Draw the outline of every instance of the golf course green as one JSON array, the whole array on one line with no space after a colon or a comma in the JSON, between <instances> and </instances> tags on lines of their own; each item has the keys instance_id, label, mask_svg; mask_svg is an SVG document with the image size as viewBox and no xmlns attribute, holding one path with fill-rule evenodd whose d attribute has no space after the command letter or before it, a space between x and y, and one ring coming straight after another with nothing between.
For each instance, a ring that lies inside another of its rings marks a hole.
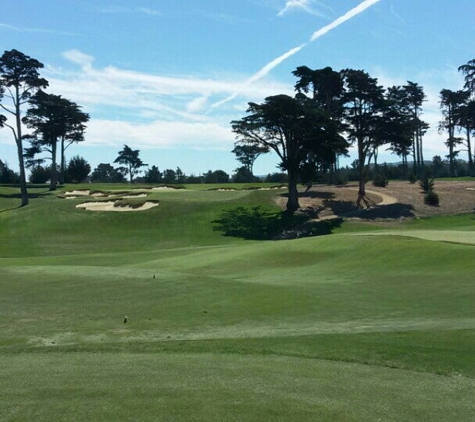
<instances>
[{"instance_id":1,"label":"golf course green","mask_svg":"<svg viewBox=\"0 0 475 422\"><path fill-rule=\"evenodd\" d=\"M250 186L229 185L237 190L223 190L211 185L185 185L183 189L131 189L130 185L67 185L52 193L42 186L30 188L31 204L20 208L18 188L0 186L0 421L40 421L79 420L182 421L472 421L475 413L475 214L373 223L346 220L329 235L287 240L253 240L226 235L215 226L225 211L255 207L277 215L274 197L286 190L243 189ZM82 202L116 200L116 207L134 206L136 212L100 212L75 207ZM92 190L89 196L71 195L71 191ZM140 211L141 204L150 201L159 205ZM105 196L93 197L92 192L101 192Z\"/></svg>"}]
</instances>

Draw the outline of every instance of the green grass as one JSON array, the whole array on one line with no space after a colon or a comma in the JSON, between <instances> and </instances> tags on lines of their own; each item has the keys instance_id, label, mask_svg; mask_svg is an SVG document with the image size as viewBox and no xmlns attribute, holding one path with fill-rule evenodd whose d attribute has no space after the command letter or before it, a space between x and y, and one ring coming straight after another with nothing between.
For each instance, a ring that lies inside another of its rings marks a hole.
<instances>
[{"instance_id":1,"label":"green grass","mask_svg":"<svg viewBox=\"0 0 475 422\"><path fill-rule=\"evenodd\" d=\"M475 223L472 215L442 217L376 225L345 223L332 235L288 241L247 241L213 232L213 222L224 210L239 206L262 206L275 211L272 199L276 191L205 191L201 185L174 192L155 191L147 198L161 201L158 207L135 213L96 213L74 208L85 199L65 200L40 187L28 207L19 208L15 189L0 187L0 375L4 388L0 398L0 420L393 420L472 420L475 409L473 394L475 386L475 293L473 245L463 240L473 239ZM103 185L100 190L110 190L116 186ZM66 186L64 191L78 188Z\"/></svg>"}]
</instances>

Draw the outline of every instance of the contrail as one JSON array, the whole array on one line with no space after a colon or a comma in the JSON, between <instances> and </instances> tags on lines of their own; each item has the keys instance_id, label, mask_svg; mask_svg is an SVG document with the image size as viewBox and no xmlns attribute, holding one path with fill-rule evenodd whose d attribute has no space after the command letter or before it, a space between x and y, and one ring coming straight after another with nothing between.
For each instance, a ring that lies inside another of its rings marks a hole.
<instances>
[{"instance_id":1,"label":"contrail","mask_svg":"<svg viewBox=\"0 0 475 422\"><path fill-rule=\"evenodd\" d=\"M363 2L329 24L320 29L313 34L308 42L292 49L273 60L267 64L243 83L243 86L247 86L261 79L265 76L272 70L284 61L301 50L309 44L347 21L358 15L367 9L380 1L381 0L364 0ZM211 109L219 107L235 98L239 95L239 91L220 101L212 104Z\"/></svg>"},{"instance_id":2,"label":"contrail","mask_svg":"<svg viewBox=\"0 0 475 422\"><path fill-rule=\"evenodd\" d=\"M381 0L366 0L343 15L328 25L315 32L312 36L310 40L312 42L329 32L343 23L347 21L361 13L368 8L375 4Z\"/></svg>"},{"instance_id":3,"label":"contrail","mask_svg":"<svg viewBox=\"0 0 475 422\"><path fill-rule=\"evenodd\" d=\"M259 80L269 73L273 69L288 58L295 54L308 44L303 44L290 50L286 53L282 55L270 62L266 65L244 82L243 86L247 86ZM220 106L230 101L239 95L239 91L224 99L211 105L211 108L215 108Z\"/></svg>"}]
</instances>

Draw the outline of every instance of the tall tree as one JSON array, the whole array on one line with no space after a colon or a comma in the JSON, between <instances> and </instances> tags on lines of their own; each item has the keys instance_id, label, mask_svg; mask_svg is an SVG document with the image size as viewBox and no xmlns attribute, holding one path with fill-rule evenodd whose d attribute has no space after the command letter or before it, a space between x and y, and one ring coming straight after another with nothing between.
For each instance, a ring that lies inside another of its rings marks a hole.
<instances>
[{"instance_id":1,"label":"tall tree","mask_svg":"<svg viewBox=\"0 0 475 422\"><path fill-rule=\"evenodd\" d=\"M113 163L118 163L124 165L126 170L126 173L129 174L130 182L131 184L133 181L133 177L141 171L141 168L147 166L139 157L140 150L133 150L125 144L124 148L120 151L118 156Z\"/></svg>"},{"instance_id":2,"label":"tall tree","mask_svg":"<svg viewBox=\"0 0 475 422\"><path fill-rule=\"evenodd\" d=\"M21 206L28 205L28 198L24 160L23 153L21 112L22 106L29 102L32 95L39 89L48 87L48 83L46 79L40 77L38 70L44 67L42 63L14 49L9 51L5 51L0 58L0 85L11 102L10 107L0 103L2 109L13 117L15 123L9 124L4 115L0 119L0 124L11 129L16 143L19 163L20 177L21 201Z\"/></svg>"},{"instance_id":3,"label":"tall tree","mask_svg":"<svg viewBox=\"0 0 475 422\"><path fill-rule=\"evenodd\" d=\"M465 87L470 93L471 91L472 96L475 96L475 59L472 59L467 63L459 67L458 70L464 74L465 76Z\"/></svg>"},{"instance_id":4,"label":"tall tree","mask_svg":"<svg viewBox=\"0 0 475 422\"><path fill-rule=\"evenodd\" d=\"M261 146L255 145L236 145L232 151L235 155L237 160L253 175L253 167L254 163L258 157L262 154L269 152L269 149Z\"/></svg>"},{"instance_id":5,"label":"tall tree","mask_svg":"<svg viewBox=\"0 0 475 422\"><path fill-rule=\"evenodd\" d=\"M332 173L336 171L338 155L346 154L349 145L344 138L338 135L345 129L342 120L342 104L341 100L343 91L343 84L342 75L329 67L313 70L305 66L301 66L291 73L299 79L295 85L295 89L298 93L298 95L305 96L309 101L313 102L313 106L326 113L327 118L331 120L334 128L334 135L333 144L326 154L324 153L319 154L320 164L321 170L325 171L329 169ZM312 153L308 158L311 165L312 157Z\"/></svg>"},{"instance_id":6,"label":"tall tree","mask_svg":"<svg viewBox=\"0 0 475 422\"><path fill-rule=\"evenodd\" d=\"M426 96L421 86L413 82L409 81L403 87L405 94L405 99L412 113L413 137L413 161L415 173L421 176L423 171L424 164L422 140L423 136L429 127L427 123L421 120L422 106L423 102L426 101Z\"/></svg>"},{"instance_id":7,"label":"tall tree","mask_svg":"<svg viewBox=\"0 0 475 422\"><path fill-rule=\"evenodd\" d=\"M407 92L405 87L398 86L394 86L387 89L386 96L386 101L383 114L384 116L381 135L390 145L388 149L391 150L401 158L403 165L407 166L408 162L407 158L410 154L414 139L414 128L413 123L414 119L413 112L410 102L407 97Z\"/></svg>"},{"instance_id":8,"label":"tall tree","mask_svg":"<svg viewBox=\"0 0 475 422\"><path fill-rule=\"evenodd\" d=\"M461 142L467 147L469 172L470 176L475 176L475 170L474 164L475 148L472 153L472 135L475 134L475 100L470 100L467 95L467 100L459 107L457 115L457 119L460 131L464 132L465 136L465 140Z\"/></svg>"},{"instance_id":9,"label":"tall tree","mask_svg":"<svg viewBox=\"0 0 475 422\"><path fill-rule=\"evenodd\" d=\"M447 157L449 160L449 170L451 178L456 176L455 161L459 151L454 149L463 142L461 138L456 136L456 131L460 114L460 109L468 97L468 92L463 90L455 91L447 89L442 89L440 93L440 107L442 111L443 118L439 125L439 131L444 129L447 130L448 136L446 144L449 150Z\"/></svg>"},{"instance_id":10,"label":"tall tree","mask_svg":"<svg viewBox=\"0 0 475 422\"><path fill-rule=\"evenodd\" d=\"M376 152L377 148L384 143L381 138L379 125L385 103L383 86L378 85L377 78L371 78L369 74L361 70L346 69L342 71L344 82L344 92L343 97L345 109L345 120L348 125L347 132L350 140L356 143L358 159L359 186L357 204L360 207L362 202L367 203L365 190L366 174L372 158Z\"/></svg>"},{"instance_id":11,"label":"tall tree","mask_svg":"<svg viewBox=\"0 0 475 422\"><path fill-rule=\"evenodd\" d=\"M111 164L107 163L100 163L94 170L91 176L91 182L108 183L118 183L123 182L124 178L123 174L119 170L114 168Z\"/></svg>"},{"instance_id":12,"label":"tall tree","mask_svg":"<svg viewBox=\"0 0 475 422\"><path fill-rule=\"evenodd\" d=\"M72 157L68 163L67 170L67 174L68 182L79 183L86 179L91 172L91 168L88 162L82 157L78 155Z\"/></svg>"},{"instance_id":13,"label":"tall tree","mask_svg":"<svg viewBox=\"0 0 475 422\"><path fill-rule=\"evenodd\" d=\"M55 190L58 181L57 166L57 155L58 143L60 143L61 162L60 173L60 181L64 183L64 147L74 142L79 142L84 139L85 123L90 117L85 113L81 112L79 106L73 102L53 94L48 94L40 89L30 100L30 107L22 121L29 128L34 129L32 134L23 138L30 140L31 147L26 149L25 157L30 161L35 161L34 158L37 154L44 152L50 153L52 175L51 173L51 179L50 190Z\"/></svg>"},{"instance_id":14,"label":"tall tree","mask_svg":"<svg viewBox=\"0 0 475 422\"><path fill-rule=\"evenodd\" d=\"M268 96L263 104L249 103L248 115L240 120L230 122L238 138L237 145L249 145L267 148L275 152L280 160L279 167L288 173L288 199L286 207L288 213L293 214L299 207L297 184L299 180L300 169L308 154L310 148L316 149L316 144L323 144L327 141L329 132L328 127L330 123L325 114L313 107L309 107L307 103L298 99L285 95Z\"/></svg>"}]
</instances>

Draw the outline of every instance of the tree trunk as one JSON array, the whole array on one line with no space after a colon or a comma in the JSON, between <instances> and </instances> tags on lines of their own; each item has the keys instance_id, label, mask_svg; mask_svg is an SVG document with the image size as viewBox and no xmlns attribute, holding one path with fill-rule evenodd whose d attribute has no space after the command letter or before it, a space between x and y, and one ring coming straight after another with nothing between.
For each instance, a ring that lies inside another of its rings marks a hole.
<instances>
[{"instance_id":1,"label":"tree trunk","mask_svg":"<svg viewBox=\"0 0 475 422\"><path fill-rule=\"evenodd\" d=\"M50 186L49 190L52 191L56 190L57 186L57 175L56 160L57 144L54 140L51 146L52 158L51 173Z\"/></svg>"},{"instance_id":2,"label":"tree trunk","mask_svg":"<svg viewBox=\"0 0 475 422\"><path fill-rule=\"evenodd\" d=\"M21 140L17 140L17 149L19 161L20 179L21 202L21 206L26 206L29 202L27 189L25 168L24 164L23 149Z\"/></svg>"},{"instance_id":3,"label":"tree trunk","mask_svg":"<svg viewBox=\"0 0 475 422\"><path fill-rule=\"evenodd\" d=\"M17 150L19 162L20 180L21 202L21 206L26 206L29 202L27 188L26 175L24 161L22 141L22 128L21 123L20 102L19 89L20 88L16 87L15 113L16 121L16 138Z\"/></svg>"},{"instance_id":4,"label":"tree trunk","mask_svg":"<svg viewBox=\"0 0 475 422\"><path fill-rule=\"evenodd\" d=\"M468 157L469 175L472 176L474 175L473 160L471 149L471 143L470 128L466 128L466 137L467 143Z\"/></svg>"},{"instance_id":5,"label":"tree trunk","mask_svg":"<svg viewBox=\"0 0 475 422\"><path fill-rule=\"evenodd\" d=\"M64 137L62 137L61 140L61 144L60 151L61 155L60 160L60 167L59 182L60 184L64 184L65 177L64 172L65 174L65 160L64 141Z\"/></svg>"},{"instance_id":6,"label":"tree trunk","mask_svg":"<svg viewBox=\"0 0 475 422\"><path fill-rule=\"evenodd\" d=\"M293 216L295 211L300 208L298 197L298 191L297 186L298 178L296 173L292 171L288 171L288 179L289 177L288 186L288 200L286 206L286 212Z\"/></svg>"}]
</instances>

